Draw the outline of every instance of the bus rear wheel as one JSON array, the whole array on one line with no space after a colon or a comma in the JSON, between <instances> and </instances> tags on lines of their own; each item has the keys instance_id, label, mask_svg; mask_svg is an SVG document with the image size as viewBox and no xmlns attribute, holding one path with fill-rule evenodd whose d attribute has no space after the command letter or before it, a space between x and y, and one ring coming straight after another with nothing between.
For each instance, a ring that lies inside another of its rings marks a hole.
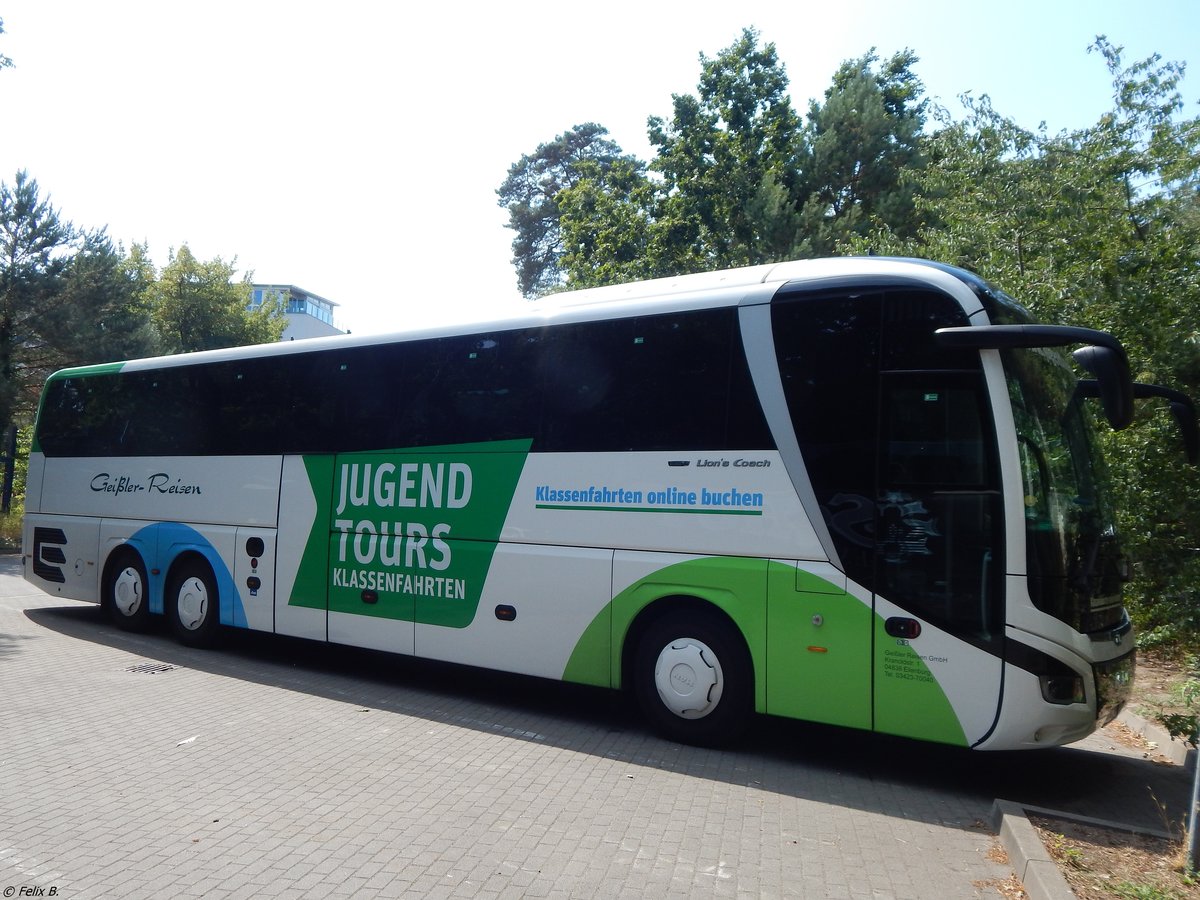
<instances>
[{"instance_id":1,"label":"bus rear wheel","mask_svg":"<svg viewBox=\"0 0 1200 900\"><path fill-rule=\"evenodd\" d=\"M182 643L191 646L210 646L215 642L219 628L219 601L215 580L208 564L195 559L182 563L172 575L167 591L168 611L173 632Z\"/></svg>"},{"instance_id":2,"label":"bus rear wheel","mask_svg":"<svg viewBox=\"0 0 1200 900\"><path fill-rule=\"evenodd\" d=\"M699 613L671 614L651 624L641 637L635 656L634 687L640 707L652 726L665 737L685 743L709 746L726 743L736 738L746 728L752 708L752 667L745 648L731 626L710 615Z\"/></svg>"},{"instance_id":3,"label":"bus rear wheel","mask_svg":"<svg viewBox=\"0 0 1200 900\"><path fill-rule=\"evenodd\" d=\"M112 620L122 629L133 631L142 631L148 626L150 617L148 583L144 562L136 551L125 549L118 552L110 567L104 586L103 602Z\"/></svg>"}]
</instances>

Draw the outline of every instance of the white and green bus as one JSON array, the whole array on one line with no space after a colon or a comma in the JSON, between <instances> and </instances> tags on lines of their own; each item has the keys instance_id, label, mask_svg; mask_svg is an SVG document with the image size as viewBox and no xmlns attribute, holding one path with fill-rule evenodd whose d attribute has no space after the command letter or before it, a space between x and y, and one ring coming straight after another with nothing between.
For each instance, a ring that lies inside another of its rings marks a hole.
<instances>
[{"instance_id":1,"label":"white and green bus","mask_svg":"<svg viewBox=\"0 0 1200 900\"><path fill-rule=\"evenodd\" d=\"M783 263L563 294L498 319L383 336L345 336L66 369L45 384L29 466L24 535L25 578L49 593L102 604L119 624L137 630L162 617L186 644L209 644L224 626L264 631L633 692L653 726L672 739L704 743L726 740L756 712L984 749L1038 747L1076 741L1116 714L1132 680L1134 643L1121 596L1123 565L1091 424L1102 409L1115 428L1129 424L1134 390L1120 343L1102 331L1034 324L1018 304L969 273L921 260L851 258Z\"/></svg>"}]
</instances>

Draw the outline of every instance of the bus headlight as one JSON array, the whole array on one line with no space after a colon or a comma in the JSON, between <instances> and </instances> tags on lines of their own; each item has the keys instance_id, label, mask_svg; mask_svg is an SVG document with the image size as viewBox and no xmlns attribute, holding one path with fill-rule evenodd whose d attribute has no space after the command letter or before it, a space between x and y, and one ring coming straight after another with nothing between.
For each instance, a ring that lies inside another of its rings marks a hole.
<instances>
[{"instance_id":1,"label":"bus headlight","mask_svg":"<svg viewBox=\"0 0 1200 900\"><path fill-rule=\"evenodd\" d=\"M1066 705L1086 702L1086 697L1083 678L1076 674L1067 675L1040 675L1039 680L1043 699L1047 702L1055 704Z\"/></svg>"}]
</instances>

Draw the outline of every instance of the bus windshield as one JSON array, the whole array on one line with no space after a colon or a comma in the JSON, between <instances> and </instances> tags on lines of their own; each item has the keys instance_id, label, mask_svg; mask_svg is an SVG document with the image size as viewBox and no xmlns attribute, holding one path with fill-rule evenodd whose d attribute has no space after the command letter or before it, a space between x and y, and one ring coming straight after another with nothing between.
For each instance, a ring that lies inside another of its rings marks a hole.
<instances>
[{"instance_id":1,"label":"bus windshield","mask_svg":"<svg viewBox=\"0 0 1200 900\"><path fill-rule=\"evenodd\" d=\"M1105 467L1097 446L1090 406L1077 391L1077 380L1063 353L1051 349L1007 350L1003 355L1017 435L1023 482L1029 592L1035 606L1086 634L1122 624L1121 559Z\"/></svg>"}]
</instances>

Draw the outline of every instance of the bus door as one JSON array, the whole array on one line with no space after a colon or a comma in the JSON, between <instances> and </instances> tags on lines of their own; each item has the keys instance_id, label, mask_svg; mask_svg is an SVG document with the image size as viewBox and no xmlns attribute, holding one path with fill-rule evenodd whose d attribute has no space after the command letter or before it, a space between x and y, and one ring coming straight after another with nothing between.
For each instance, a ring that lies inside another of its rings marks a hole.
<instances>
[{"instance_id":1,"label":"bus door","mask_svg":"<svg viewBox=\"0 0 1200 900\"><path fill-rule=\"evenodd\" d=\"M995 721L1001 691L1003 624L1003 529L994 430L979 351L942 348L934 339L936 328L968 324L963 308L948 294L912 283L847 283L841 285L784 287L771 300L771 329L775 360L787 410L772 423L780 435L792 427L800 456L789 462L811 484L810 517L823 519L836 567L847 576L847 597L860 597L868 615L859 637L870 724L879 731L959 744L977 742ZM793 622L812 631L813 614L828 622L832 602L809 588L798 593ZM755 382L768 386L773 373L761 372L766 355L747 330L748 358L761 361ZM796 641L806 655L810 641Z\"/></svg>"},{"instance_id":2,"label":"bus door","mask_svg":"<svg viewBox=\"0 0 1200 900\"><path fill-rule=\"evenodd\" d=\"M972 745L988 733L996 716L1001 692L1003 620L1003 534L998 470L983 377L979 372L935 371L890 371L881 373L879 467L875 527L874 725L881 732L957 744Z\"/></svg>"}]
</instances>

